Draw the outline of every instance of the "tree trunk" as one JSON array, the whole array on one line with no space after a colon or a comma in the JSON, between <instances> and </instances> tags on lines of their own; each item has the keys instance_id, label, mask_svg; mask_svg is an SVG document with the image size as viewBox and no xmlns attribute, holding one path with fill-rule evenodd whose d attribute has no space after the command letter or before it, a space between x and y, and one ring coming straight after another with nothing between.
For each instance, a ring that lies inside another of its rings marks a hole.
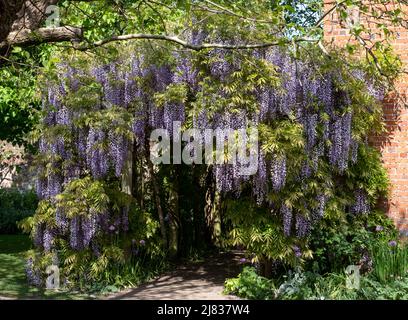
<instances>
[{"instance_id":1,"label":"tree trunk","mask_svg":"<svg viewBox=\"0 0 408 320\"><path fill-rule=\"evenodd\" d=\"M261 275L267 278L271 278L272 276L273 269L273 265L271 260L266 258L264 258L260 261L261 263L261 269L260 271Z\"/></svg>"},{"instance_id":2,"label":"tree trunk","mask_svg":"<svg viewBox=\"0 0 408 320\"><path fill-rule=\"evenodd\" d=\"M175 165L173 169L173 182L170 187L169 194L170 209L169 216L170 231L169 242L169 252L171 258L175 258L177 255L179 247L179 228L180 224L179 207L179 184L178 165Z\"/></svg>"},{"instance_id":3,"label":"tree trunk","mask_svg":"<svg viewBox=\"0 0 408 320\"><path fill-rule=\"evenodd\" d=\"M24 0L0 0L0 43L7 38L12 29L13 24L18 17L18 13L23 9Z\"/></svg>"},{"instance_id":4,"label":"tree trunk","mask_svg":"<svg viewBox=\"0 0 408 320\"><path fill-rule=\"evenodd\" d=\"M219 191L217 193L214 179L211 168L208 168L207 175L206 183L207 187L205 198L205 206L204 211L207 230L209 235L208 237L211 243L217 246L221 245L221 238L220 240L221 232L221 226L220 207L221 201Z\"/></svg>"},{"instance_id":5,"label":"tree trunk","mask_svg":"<svg viewBox=\"0 0 408 320\"><path fill-rule=\"evenodd\" d=\"M199 175L198 168L195 164L192 166L193 198L193 211L194 233L194 242L196 248L202 248L204 243L204 239L202 215L200 203L200 196L199 179Z\"/></svg>"},{"instance_id":6,"label":"tree trunk","mask_svg":"<svg viewBox=\"0 0 408 320\"><path fill-rule=\"evenodd\" d=\"M133 143L130 143L131 147L129 148L126 160L124 164L124 171L122 177L122 191L128 195L132 195L133 179Z\"/></svg>"},{"instance_id":7,"label":"tree trunk","mask_svg":"<svg viewBox=\"0 0 408 320\"><path fill-rule=\"evenodd\" d=\"M145 149L146 153L146 158L149 171L150 178L152 183L154 196L157 210L159 218L160 227L163 240L164 244L164 246L167 250L168 246L168 241L166 228L165 224L163 211L161 203L160 194L160 190L156 175L155 174L154 170L154 166L150 158L150 150L149 141L147 141Z\"/></svg>"}]
</instances>

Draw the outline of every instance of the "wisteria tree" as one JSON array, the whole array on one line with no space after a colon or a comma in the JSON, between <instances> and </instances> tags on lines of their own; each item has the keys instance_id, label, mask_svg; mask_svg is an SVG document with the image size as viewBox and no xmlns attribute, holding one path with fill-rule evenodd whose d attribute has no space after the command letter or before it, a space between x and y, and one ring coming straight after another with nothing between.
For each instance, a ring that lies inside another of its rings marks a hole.
<instances>
[{"instance_id":1,"label":"wisteria tree","mask_svg":"<svg viewBox=\"0 0 408 320\"><path fill-rule=\"evenodd\" d=\"M329 58L310 48L307 55L285 48L256 49L244 52L210 49L201 53L182 52L147 44L139 47L124 46L118 55L108 60L83 56L63 57L44 78L43 103L44 117L35 135L39 140L37 193L42 200L35 216L26 220L25 227L30 228L36 247L29 260L28 271L32 283L41 284L45 265L59 262L68 283L82 284L103 278L107 270L129 263L143 251L149 255L177 256L190 246L201 244L237 244L245 246L264 267L266 275L271 262L279 260L293 265L310 256L307 239L311 229L327 214L359 215L368 213L387 187L365 179L357 169L363 163L372 162L375 170L382 174L379 157L366 143L366 136L380 127L380 108L378 102L384 89L371 81L369 73L356 60L354 65L344 66L341 59ZM238 176L239 163L232 164L154 165L150 158L150 133L157 128L172 129L173 121L181 121L183 129L248 128L249 124L256 125L260 133L257 174L250 176ZM192 41L199 43L215 35L208 32L191 33Z\"/></svg>"},{"instance_id":2,"label":"wisteria tree","mask_svg":"<svg viewBox=\"0 0 408 320\"><path fill-rule=\"evenodd\" d=\"M367 143L367 136L382 129L380 100L398 73L398 60L381 46L364 60L354 58L349 53L366 46L349 47L346 52L329 48L321 40L320 29L325 13L319 16L313 8L311 18L289 16L290 7L273 2L181 2L129 2L114 6L105 27L76 37L70 52L61 51L43 72L41 79L42 119L32 137L39 151L34 164L38 174L37 191L41 201L35 216L26 220L22 225L31 233L35 246L28 259L27 270L30 281L36 285L44 285L46 267L54 263L59 266L66 285L86 287L95 282L114 282L138 263L183 256L204 246L240 245L246 248L265 275L269 275L271 266L276 261L291 265L299 264L311 256L308 239L310 232L325 219L351 218L369 214L387 190L386 176L377 153ZM172 130L174 121L180 122L183 129L248 129L254 125L259 131L256 175L246 176L237 174L240 164L183 164L155 165L150 159L150 134L156 128ZM100 2L83 3L70 7L68 0L65 7L83 18L83 28L87 27ZM351 2L335 2L329 12L337 11L344 20ZM107 36L111 21L121 33ZM68 22L78 22L77 17L70 15Z\"/></svg>"}]
</instances>

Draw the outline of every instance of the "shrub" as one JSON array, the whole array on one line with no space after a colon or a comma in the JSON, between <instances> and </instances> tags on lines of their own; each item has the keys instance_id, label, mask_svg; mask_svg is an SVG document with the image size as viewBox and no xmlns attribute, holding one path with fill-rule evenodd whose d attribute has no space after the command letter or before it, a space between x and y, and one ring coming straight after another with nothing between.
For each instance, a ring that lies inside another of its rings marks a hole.
<instances>
[{"instance_id":1,"label":"shrub","mask_svg":"<svg viewBox=\"0 0 408 320\"><path fill-rule=\"evenodd\" d=\"M244 298L261 300L265 300L274 298L275 292L275 287L272 280L268 279L257 274L255 268L251 267L245 267L240 275L236 278L227 279L225 283L225 288L224 292L227 294L234 294L240 297Z\"/></svg>"},{"instance_id":2,"label":"shrub","mask_svg":"<svg viewBox=\"0 0 408 320\"><path fill-rule=\"evenodd\" d=\"M368 215L350 216L339 219L335 219L325 218L320 225L316 226L313 231L310 242L313 253L314 259L308 263L307 269L320 273L339 272L349 265L354 264L359 264L363 265L363 271L369 271L371 268L371 248L380 246L384 243L386 244L397 237L397 231L391 221L382 212L374 212Z\"/></svg>"},{"instance_id":3,"label":"shrub","mask_svg":"<svg viewBox=\"0 0 408 320\"><path fill-rule=\"evenodd\" d=\"M392 300L403 299L408 299L408 277L404 277L392 280L386 283L379 282L371 274L360 277L360 289L354 289L346 287L346 274L343 272L327 274L323 276L317 273L300 271L294 272L289 272L279 286L274 286L273 281L259 276L253 268L247 268L236 278L227 280L225 286L225 292L235 294L242 298L253 299L268 299L291 300L299 299L306 300L381 300L388 299Z\"/></svg>"},{"instance_id":4,"label":"shrub","mask_svg":"<svg viewBox=\"0 0 408 320\"><path fill-rule=\"evenodd\" d=\"M374 246L370 249L373 262L373 271L372 273L376 280L382 283L388 283L396 279L400 279L403 277L407 276L408 268L408 249L407 245L400 244L393 240L392 240L387 243L380 243Z\"/></svg>"},{"instance_id":5,"label":"shrub","mask_svg":"<svg viewBox=\"0 0 408 320\"><path fill-rule=\"evenodd\" d=\"M18 233L19 231L17 226L17 222L25 218L33 215L36 209L38 201L35 193L31 190L27 191L23 191L13 188L9 188L5 189L0 189L0 234L11 234Z\"/></svg>"}]
</instances>

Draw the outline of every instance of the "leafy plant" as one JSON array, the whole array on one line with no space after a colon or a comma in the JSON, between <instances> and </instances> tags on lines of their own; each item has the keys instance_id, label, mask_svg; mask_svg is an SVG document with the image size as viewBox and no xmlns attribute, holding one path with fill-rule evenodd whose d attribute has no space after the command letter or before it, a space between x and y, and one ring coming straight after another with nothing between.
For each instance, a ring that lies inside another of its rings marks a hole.
<instances>
[{"instance_id":1,"label":"leafy plant","mask_svg":"<svg viewBox=\"0 0 408 320\"><path fill-rule=\"evenodd\" d=\"M372 258L373 262L373 269L372 274L375 278L378 281L385 284L397 279L400 279L408 276L408 248L406 244L400 243L394 240L390 240L389 242L381 242L377 244L373 244L370 249L370 254Z\"/></svg>"},{"instance_id":2,"label":"leafy plant","mask_svg":"<svg viewBox=\"0 0 408 320\"><path fill-rule=\"evenodd\" d=\"M275 287L272 280L266 278L258 275L254 267L244 267L243 271L239 274L238 278L226 279L224 293L237 295L237 296L249 299L266 300L275 298Z\"/></svg>"},{"instance_id":3,"label":"leafy plant","mask_svg":"<svg viewBox=\"0 0 408 320\"><path fill-rule=\"evenodd\" d=\"M373 213L356 217L345 217L340 220L327 218L314 228L311 238L311 249L313 252L313 260L308 263L308 269L321 273L332 272L338 272L350 265L362 264L365 272L371 270L371 248L376 246L382 243L390 241L396 237L398 232L390 219L386 218L382 212L373 212Z\"/></svg>"},{"instance_id":4,"label":"leafy plant","mask_svg":"<svg viewBox=\"0 0 408 320\"><path fill-rule=\"evenodd\" d=\"M33 190L24 191L13 188L7 188L1 189L0 187L0 233L7 234L12 234L19 233L18 222L23 219L33 215L37 207L38 200L36 195Z\"/></svg>"}]
</instances>

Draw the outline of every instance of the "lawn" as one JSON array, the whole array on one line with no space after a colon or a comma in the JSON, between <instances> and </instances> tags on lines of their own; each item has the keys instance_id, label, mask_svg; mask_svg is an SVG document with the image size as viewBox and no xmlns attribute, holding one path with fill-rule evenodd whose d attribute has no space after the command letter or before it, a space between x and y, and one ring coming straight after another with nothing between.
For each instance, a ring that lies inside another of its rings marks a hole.
<instances>
[{"instance_id":1,"label":"lawn","mask_svg":"<svg viewBox=\"0 0 408 320\"><path fill-rule=\"evenodd\" d=\"M31 249L31 242L28 236L24 235L0 235L0 297L4 297L22 299L89 299L89 296L61 291L55 291L41 290L28 285L25 274L25 266L24 251Z\"/></svg>"}]
</instances>

